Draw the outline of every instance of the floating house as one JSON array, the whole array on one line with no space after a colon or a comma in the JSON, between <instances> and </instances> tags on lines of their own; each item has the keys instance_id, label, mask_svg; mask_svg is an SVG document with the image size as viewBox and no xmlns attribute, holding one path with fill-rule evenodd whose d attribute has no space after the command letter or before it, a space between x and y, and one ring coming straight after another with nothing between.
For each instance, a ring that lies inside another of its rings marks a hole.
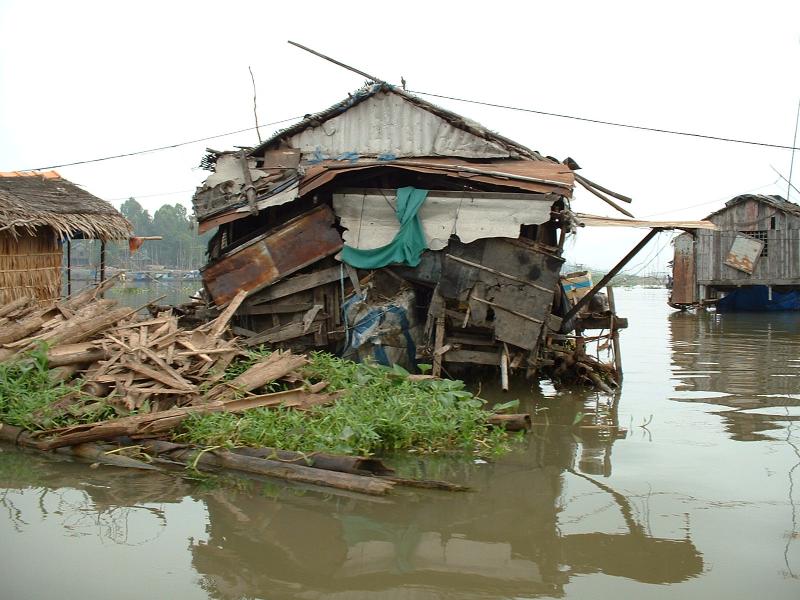
<instances>
[{"instance_id":1,"label":"floating house","mask_svg":"<svg viewBox=\"0 0 800 600\"><path fill-rule=\"evenodd\" d=\"M725 207L705 217L717 226L715 230L694 230L676 237L674 243L673 282L670 305L679 308L701 305L716 304L720 310L800 310L800 206L777 196L747 194L738 196L727 202Z\"/></svg>"},{"instance_id":2,"label":"floating house","mask_svg":"<svg viewBox=\"0 0 800 600\"><path fill-rule=\"evenodd\" d=\"M560 162L388 84L371 83L330 108L309 116L253 148L232 152L209 151L201 165L213 172L194 195L193 202L200 233L217 228L209 244L209 262L201 271L208 300L220 308L237 301L237 332L251 344L282 345L296 350L333 349L353 358L371 357L386 364L414 365L417 357L428 357L437 372L444 365L490 365L535 371L540 357L537 351L546 335L562 328L560 316L570 307L559 285L564 239L581 224L569 206L576 181L612 204L608 196L621 197L575 174L579 167L570 159Z\"/></svg>"},{"instance_id":3,"label":"floating house","mask_svg":"<svg viewBox=\"0 0 800 600\"><path fill-rule=\"evenodd\" d=\"M54 171L42 172L22 172L0 173L0 305L24 297L33 297L43 301L59 298L62 287L62 244L76 238L106 240L127 239L131 236L131 224L108 203L63 178Z\"/></svg>"}]
</instances>

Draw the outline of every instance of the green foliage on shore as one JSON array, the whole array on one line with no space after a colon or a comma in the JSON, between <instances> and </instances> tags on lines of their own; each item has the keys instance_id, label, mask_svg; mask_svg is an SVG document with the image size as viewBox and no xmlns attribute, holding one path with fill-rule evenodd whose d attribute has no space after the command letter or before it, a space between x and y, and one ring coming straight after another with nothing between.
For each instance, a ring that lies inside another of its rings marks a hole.
<instances>
[{"instance_id":1,"label":"green foliage on shore","mask_svg":"<svg viewBox=\"0 0 800 600\"><path fill-rule=\"evenodd\" d=\"M401 451L426 453L453 451L482 454L500 453L506 449L510 438L503 430L487 427L488 411L484 409L484 401L467 391L462 381L430 379L413 381L405 370L397 366L390 368L372 364L359 364L324 353L313 353L304 373L309 381L328 381L327 392L340 392L341 396L332 405L316 407L306 412L287 408L250 410L243 414L219 413L195 416L185 421L174 439L206 446L267 446L308 453L318 451L363 455L388 454Z\"/></svg>"},{"instance_id":2,"label":"green foliage on shore","mask_svg":"<svg viewBox=\"0 0 800 600\"><path fill-rule=\"evenodd\" d=\"M46 349L42 348L29 353L24 359L0 363L0 422L34 431L57 427L98 421L113 415L113 409L105 405L94 411L85 411L80 417L55 408L56 403L69 394L79 394L79 386L53 382L47 363Z\"/></svg>"}]
</instances>

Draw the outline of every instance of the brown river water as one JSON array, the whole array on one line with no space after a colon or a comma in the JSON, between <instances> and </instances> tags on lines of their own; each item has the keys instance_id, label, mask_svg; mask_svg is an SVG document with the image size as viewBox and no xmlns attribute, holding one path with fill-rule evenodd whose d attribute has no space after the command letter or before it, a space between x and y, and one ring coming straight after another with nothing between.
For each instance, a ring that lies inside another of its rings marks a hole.
<instances>
[{"instance_id":1,"label":"brown river water","mask_svg":"<svg viewBox=\"0 0 800 600\"><path fill-rule=\"evenodd\" d=\"M520 383L502 399L520 398L525 409L535 410L536 427L511 453L491 463L469 458L409 458L397 463L404 474L448 479L472 486L472 492L398 491L384 498L368 498L264 481L233 479L219 484L68 462L6 446L0 447L0 599L282 598L404 599L465 598L731 598L800 599L800 314L732 315L677 313L666 306L666 289L620 289L616 291L619 312L631 320L622 336L625 382L617 400L587 392L558 391L546 383L533 387ZM484 396L500 400L502 393L483 385Z\"/></svg>"}]
</instances>

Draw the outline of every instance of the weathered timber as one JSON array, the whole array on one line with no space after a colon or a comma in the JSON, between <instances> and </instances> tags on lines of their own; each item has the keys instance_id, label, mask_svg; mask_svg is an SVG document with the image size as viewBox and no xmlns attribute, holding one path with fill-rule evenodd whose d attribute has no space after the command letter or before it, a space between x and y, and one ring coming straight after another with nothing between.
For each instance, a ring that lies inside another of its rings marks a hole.
<instances>
[{"instance_id":1,"label":"weathered timber","mask_svg":"<svg viewBox=\"0 0 800 600\"><path fill-rule=\"evenodd\" d=\"M232 380L216 386L208 393L207 398L213 400L228 398L232 398L237 394L244 393L263 386L285 375L307 363L307 359L303 356L294 355L290 353L274 352L272 354L251 366L248 370Z\"/></svg>"},{"instance_id":2,"label":"weathered timber","mask_svg":"<svg viewBox=\"0 0 800 600\"><path fill-rule=\"evenodd\" d=\"M298 464L314 468L356 474L388 475L395 472L378 459L367 457L339 455L317 452L309 454L266 447L261 448L237 448L232 451L235 453L256 458L267 458L273 460Z\"/></svg>"},{"instance_id":3,"label":"weathered timber","mask_svg":"<svg viewBox=\"0 0 800 600\"><path fill-rule=\"evenodd\" d=\"M522 414L493 414L486 421L491 425L497 427L502 427L508 431L516 431L529 430L532 425L530 414L524 413Z\"/></svg>"},{"instance_id":4,"label":"weathered timber","mask_svg":"<svg viewBox=\"0 0 800 600\"><path fill-rule=\"evenodd\" d=\"M313 273L300 275L279 282L262 291L255 294L250 297L247 302L248 306L261 304L282 298L332 282L339 281L342 276L342 266L334 266Z\"/></svg>"},{"instance_id":5,"label":"weathered timber","mask_svg":"<svg viewBox=\"0 0 800 600\"><path fill-rule=\"evenodd\" d=\"M27 296L24 296L4 305L0 306L0 318L5 317L13 314L27 306L35 300Z\"/></svg>"},{"instance_id":6,"label":"weathered timber","mask_svg":"<svg viewBox=\"0 0 800 600\"><path fill-rule=\"evenodd\" d=\"M216 305L220 306L230 301L240 289L252 294L309 265L338 251L342 246L342 239L334 227L335 215L327 205L321 205L228 252L202 270L204 283Z\"/></svg>"},{"instance_id":7,"label":"weathered timber","mask_svg":"<svg viewBox=\"0 0 800 600\"><path fill-rule=\"evenodd\" d=\"M39 447L43 449L50 449L98 440L111 440L120 436L138 437L157 436L173 429L191 415L219 412L238 412L251 408L287 405L293 400L300 408L318 403L330 402L334 397L330 395L311 394L302 390L292 390L288 392L280 392L275 395L269 394L257 397L248 397L226 401L216 401L200 405L193 405L150 413L112 419L95 423L60 428L42 432L42 440ZM298 396L302 396L302 401L298 400Z\"/></svg>"},{"instance_id":8,"label":"weathered timber","mask_svg":"<svg viewBox=\"0 0 800 600\"><path fill-rule=\"evenodd\" d=\"M140 443L145 449L158 455L166 455L171 459L194 467L223 468L261 475L301 483L317 485L373 495L384 495L393 488L394 483L379 478L321 469L290 463L248 456L228 451L202 451L195 449L188 449L183 446L154 440L145 440Z\"/></svg>"},{"instance_id":9,"label":"weathered timber","mask_svg":"<svg viewBox=\"0 0 800 600\"><path fill-rule=\"evenodd\" d=\"M50 348L47 353L47 365L52 368L74 364L83 364L96 362L102 360L107 360L110 356L110 352L91 343L80 343L76 344L66 344Z\"/></svg>"},{"instance_id":10,"label":"weathered timber","mask_svg":"<svg viewBox=\"0 0 800 600\"><path fill-rule=\"evenodd\" d=\"M500 358L498 352L488 352L468 350L451 350L444 354L443 358L446 362L482 364L496 366L500 365Z\"/></svg>"},{"instance_id":11,"label":"weathered timber","mask_svg":"<svg viewBox=\"0 0 800 600\"><path fill-rule=\"evenodd\" d=\"M112 466L148 470L161 470L152 465L129 457L108 453L109 448L94 444L85 443L67 447L59 448L54 451L60 454L74 456L89 460L93 462ZM20 428L0 423L0 441L9 442L21 446L44 451L39 441L26 431Z\"/></svg>"}]
</instances>

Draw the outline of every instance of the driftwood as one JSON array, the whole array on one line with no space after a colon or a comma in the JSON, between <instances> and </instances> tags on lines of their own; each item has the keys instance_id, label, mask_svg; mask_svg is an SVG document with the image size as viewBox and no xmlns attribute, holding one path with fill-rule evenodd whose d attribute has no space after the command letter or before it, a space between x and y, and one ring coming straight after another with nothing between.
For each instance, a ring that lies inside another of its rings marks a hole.
<instances>
[{"instance_id":1,"label":"driftwood","mask_svg":"<svg viewBox=\"0 0 800 600\"><path fill-rule=\"evenodd\" d=\"M116 454L108 454L107 449L96 444L80 444L73 446L60 448L55 451L60 454L82 458L93 462L112 466L150 470L159 470L158 468L139 460ZM0 441L12 443L25 447L42 450L38 441L29 433L17 427L0 423Z\"/></svg>"},{"instance_id":2,"label":"driftwood","mask_svg":"<svg viewBox=\"0 0 800 600\"><path fill-rule=\"evenodd\" d=\"M277 478L295 482L325 486L373 495L384 495L394 487L393 482L374 477L327 470L290 463L254 457L223 450L200 451L175 444L154 440L145 440L140 443L144 449L157 455L167 455L170 459L193 467L224 468Z\"/></svg>"},{"instance_id":3,"label":"driftwood","mask_svg":"<svg viewBox=\"0 0 800 600\"><path fill-rule=\"evenodd\" d=\"M318 453L306 454L266 447L260 448L238 448L233 450L234 453L257 458L266 458L282 462L286 462L321 469L356 474L390 475L395 472L378 459L368 457L337 455L326 453Z\"/></svg>"},{"instance_id":4,"label":"driftwood","mask_svg":"<svg viewBox=\"0 0 800 600\"><path fill-rule=\"evenodd\" d=\"M209 400L222 400L261 387L299 368L307 363L305 357L285 352L276 351L252 366L248 370L231 381L220 384L213 388L205 397Z\"/></svg>"},{"instance_id":5,"label":"driftwood","mask_svg":"<svg viewBox=\"0 0 800 600\"><path fill-rule=\"evenodd\" d=\"M491 425L497 427L502 427L509 431L516 431L529 430L532 425L530 414L524 413L522 414L493 414L486 421Z\"/></svg>"},{"instance_id":6,"label":"driftwood","mask_svg":"<svg viewBox=\"0 0 800 600\"><path fill-rule=\"evenodd\" d=\"M138 437L155 437L170 431L190 416L218 412L238 412L254 408L290 405L293 400L296 406L311 406L331 401L332 396L309 393L301 389L225 401L219 400L200 405L195 405L113 419L90 424L79 425L42 432L41 436L50 438L40 441L39 448L47 450L91 441L110 440L121 436Z\"/></svg>"}]
</instances>

